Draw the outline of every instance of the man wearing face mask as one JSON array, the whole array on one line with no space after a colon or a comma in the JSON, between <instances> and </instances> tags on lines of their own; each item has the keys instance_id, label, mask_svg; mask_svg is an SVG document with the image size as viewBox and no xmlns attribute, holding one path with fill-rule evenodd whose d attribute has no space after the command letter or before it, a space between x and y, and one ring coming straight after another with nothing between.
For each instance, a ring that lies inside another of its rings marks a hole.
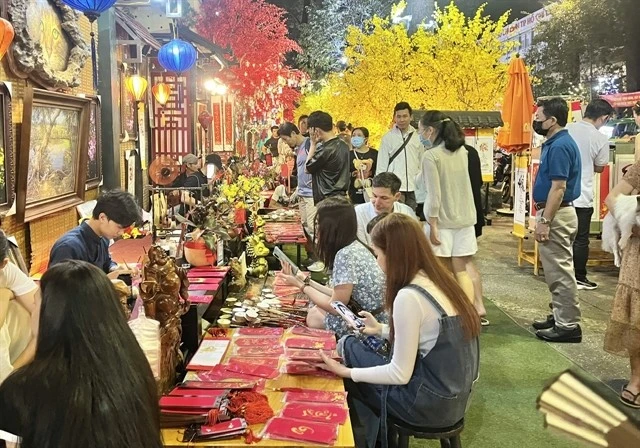
<instances>
[{"instance_id":1,"label":"man wearing face mask","mask_svg":"<svg viewBox=\"0 0 640 448\"><path fill-rule=\"evenodd\" d=\"M573 256L576 279L579 290L595 290L598 285L587 278L587 263L589 256L589 242L591 219L594 211L593 204L594 200L593 183L595 173L602 173L609 162L609 139L598 130L605 125L614 112L613 106L604 99L595 99L588 104L585 113L584 118L581 122L568 124L567 129L576 142L580 150L582 162L581 189L581 195L575 202L576 211L578 219L578 232L573 247Z\"/></svg>"},{"instance_id":2,"label":"man wearing face mask","mask_svg":"<svg viewBox=\"0 0 640 448\"><path fill-rule=\"evenodd\" d=\"M579 147L565 128L568 118L568 106L565 100L558 98L539 101L533 124L534 132L547 138L542 147L540 166L533 189L532 197L537 211L535 237L539 244L539 251L547 285L551 294L552 309L553 313L544 320L535 321L533 325L539 338L551 342L581 342L582 332L579 323L581 315L577 294L577 288L574 270L572 246L577 233L578 221L573 202L581 196L581 159Z\"/></svg>"},{"instance_id":3,"label":"man wearing face mask","mask_svg":"<svg viewBox=\"0 0 640 448\"><path fill-rule=\"evenodd\" d=\"M352 130L351 141L353 148L350 154L350 160L351 180L349 190L349 196L353 204L361 204L366 202L365 197L365 188L370 188L373 175L376 171L376 164L378 155L377 151L368 145L369 133L368 129L363 127L358 127Z\"/></svg>"},{"instance_id":4,"label":"man wearing face mask","mask_svg":"<svg viewBox=\"0 0 640 448\"><path fill-rule=\"evenodd\" d=\"M327 112L315 111L308 117L308 122L311 144L305 165L306 171L312 175L312 190L315 206L327 197L336 196L346 196L349 186L350 177L349 162L349 148L347 144L336 136L333 125L333 119Z\"/></svg>"}]
</instances>

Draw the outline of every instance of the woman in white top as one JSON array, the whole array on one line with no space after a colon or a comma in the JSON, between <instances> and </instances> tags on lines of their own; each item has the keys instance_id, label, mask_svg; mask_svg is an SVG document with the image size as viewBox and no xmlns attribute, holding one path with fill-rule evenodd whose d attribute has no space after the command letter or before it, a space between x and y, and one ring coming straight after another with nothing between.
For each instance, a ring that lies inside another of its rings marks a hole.
<instances>
[{"instance_id":1,"label":"woman in white top","mask_svg":"<svg viewBox=\"0 0 640 448\"><path fill-rule=\"evenodd\" d=\"M36 293L38 289L35 283L15 265L8 260L10 245L5 234L0 229L0 384L13 370L28 364L33 358L35 353L37 324L36 307Z\"/></svg>"},{"instance_id":2,"label":"woman in white top","mask_svg":"<svg viewBox=\"0 0 640 448\"><path fill-rule=\"evenodd\" d=\"M454 425L463 418L472 385L478 375L478 339L480 324L477 312L449 271L437 260L418 222L409 216L393 213L376 224L372 231L372 240L378 263L386 275L385 304L391 316L390 325L381 325L368 313L362 312L366 326L362 333L388 339L394 344L390 362L351 335L341 340L342 355L346 365L342 365L322 354L325 369L351 380L346 383L350 396L355 400L350 407L358 414L356 421L366 422L367 438L366 446L374 446L378 426L370 424L380 414L384 432L387 414L402 424L425 428L442 428Z\"/></svg>"},{"instance_id":3,"label":"woman in white top","mask_svg":"<svg viewBox=\"0 0 640 448\"><path fill-rule=\"evenodd\" d=\"M422 176L426 192L426 198L424 206L424 214L427 221L425 228L434 252L455 275L458 281L470 300L474 301L474 285L468 273L468 264L472 263L472 256L478 251L474 226L477 218L471 183L468 170L468 152L465 147L465 139L463 131L457 123L439 111L426 111L419 123L419 138L427 149L422 160ZM484 314L483 306L477 309Z\"/></svg>"}]
</instances>

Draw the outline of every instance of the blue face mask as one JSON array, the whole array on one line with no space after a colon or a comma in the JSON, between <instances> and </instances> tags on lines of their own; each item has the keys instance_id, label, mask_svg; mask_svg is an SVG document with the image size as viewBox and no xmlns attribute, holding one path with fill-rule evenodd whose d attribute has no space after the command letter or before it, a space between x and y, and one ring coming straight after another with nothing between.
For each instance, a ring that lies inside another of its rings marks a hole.
<instances>
[{"instance_id":1,"label":"blue face mask","mask_svg":"<svg viewBox=\"0 0 640 448\"><path fill-rule=\"evenodd\" d=\"M426 148L431 148L433 145L432 141L429 139L425 138L421 135L419 135L420 141L422 145Z\"/></svg>"},{"instance_id":2,"label":"blue face mask","mask_svg":"<svg viewBox=\"0 0 640 448\"><path fill-rule=\"evenodd\" d=\"M365 141L365 138L360 136L355 136L351 138L351 142L354 147L356 148L360 148L364 145Z\"/></svg>"}]
</instances>

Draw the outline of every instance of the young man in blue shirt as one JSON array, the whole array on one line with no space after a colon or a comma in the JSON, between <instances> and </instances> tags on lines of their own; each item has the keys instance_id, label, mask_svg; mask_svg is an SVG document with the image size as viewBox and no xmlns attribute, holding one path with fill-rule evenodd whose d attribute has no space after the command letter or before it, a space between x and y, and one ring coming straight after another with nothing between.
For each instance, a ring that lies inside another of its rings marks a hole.
<instances>
[{"instance_id":1,"label":"young man in blue shirt","mask_svg":"<svg viewBox=\"0 0 640 448\"><path fill-rule=\"evenodd\" d=\"M121 275L133 273L127 269L123 269L113 262L109 253L109 240L119 237L123 234L124 230L140 219L140 213L134 197L130 193L118 190L103 192L98 199L91 218L68 232L58 239L52 248L50 254L49 267L66 260L79 260L88 262L103 270L112 279L116 279Z\"/></svg>"},{"instance_id":2,"label":"young man in blue shirt","mask_svg":"<svg viewBox=\"0 0 640 448\"><path fill-rule=\"evenodd\" d=\"M568 118L568 106L565 100L557 97L539 102L533 126L535 132L548 138L542 146L540 167L533 189L533 200L537 209L535 237L539 244L539 251L545 277L551 296L553 314L548 316L545 320L535 321L533 325L539 338L551 342L581 342L582 332L579 323L581 314L577 297L577 288L574 270L572 246L577 233L578 222L573 202L581 195L581 158L578 146L565 128Z\"/></svg>"}]
</instances>

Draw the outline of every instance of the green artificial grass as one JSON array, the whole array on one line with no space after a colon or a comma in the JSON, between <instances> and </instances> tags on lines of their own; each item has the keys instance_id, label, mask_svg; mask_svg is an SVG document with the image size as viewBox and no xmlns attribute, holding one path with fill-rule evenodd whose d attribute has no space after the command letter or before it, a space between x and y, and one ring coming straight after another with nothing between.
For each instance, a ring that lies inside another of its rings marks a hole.
<instances>
[{"instance_id":1,"label":"green artificial grass","mask_svg":"<svg viewBox=\"0 0 640 448\"><path fill-rule=\"evenodd\" d=\"M549 380L566 369L574 366L570 361L551 347L520 327L491 302L487 300L485 304L491 324L483 329L481 340L481 358L480 379L476 386L471 405L466 417L465 428L462 434L462 448L576 448L583 445L543 428L543 415L536 410L536 399ZM440 447L439 442L433 441L411 439L410 447Z\"/></svg>"}]
</instances>

